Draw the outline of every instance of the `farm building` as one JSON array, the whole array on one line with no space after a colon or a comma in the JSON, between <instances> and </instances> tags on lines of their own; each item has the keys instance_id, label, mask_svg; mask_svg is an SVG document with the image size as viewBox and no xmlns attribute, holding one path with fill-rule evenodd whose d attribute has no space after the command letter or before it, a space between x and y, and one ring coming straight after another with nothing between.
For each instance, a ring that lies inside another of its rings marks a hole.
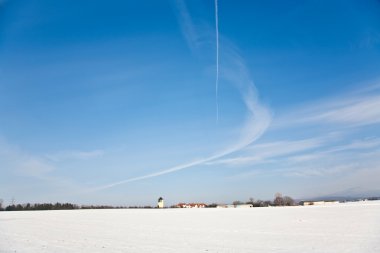
<instances>
[{"instance_id":1,"label":"farm building","mask_svg":"<svg viewBox=\"0 0 380 253\"><path fill-rule=\"evenodd\" d=\"M205 208L206 206L206 204L202 203L180 203L175 206L178 208Z\"/></svg>"},{"instance_id":2,"label":"farm building","mask_svg":"<svg viewBox=\"0 0 380 253\"><path fill-rule=\"evenodd\" d=\"M323 201L303 201L302 200L301 205L306 206L316 205L317 206L323 205L327 205L336 204L340 202L338 201L333 200L331 201L325 201L321 200Z\"/></svg>"},{"instance_id":3,"label":"farm building","mask_svg":"<svg viewBox=\"0 0 380 253\"><path fill-rule=\"evenodd\" d=\"M221 204L216 206L218 207L216 208L253 208L253 205L251 204L241 204L235 205L231 204L227 205L225 204Z\"/></svg>"}]
</instances>

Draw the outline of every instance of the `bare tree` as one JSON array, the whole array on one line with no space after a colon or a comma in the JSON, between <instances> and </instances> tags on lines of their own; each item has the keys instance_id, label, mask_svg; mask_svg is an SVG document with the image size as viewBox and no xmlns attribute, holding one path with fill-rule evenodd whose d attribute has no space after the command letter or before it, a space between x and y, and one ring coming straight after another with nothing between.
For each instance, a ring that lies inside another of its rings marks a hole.
<instances>
[{"instance_id":1,"label":"bare tree","mask_svg":"<svg viewBox=\"0 0 380 253\"><path fill-rule=\"evenodd\" d=\"M2 208L3 204L3 199L0 199L0 211L3 211L3 206Z\"/></svg>"},{"instance_id":2,"label":"bare tree","mask_svg":"<svg viewBox=\"0 0 380 253\"><path fill-rule=\"evenodd\" d=\"M255 201L253 205L255 206L253 207L264 207L265 206L264 201L263 201L259 199Z\"/></svg>"},{"instance_id":3,"label":"bare tree","mask_svg":"<svg viewBox=\"0 0 380 253\"><path fill-rule=\"evenodd\" d=\"M263 201L261 205L261 206L266 207L274 205L273 204L271 201L267 200L265 201Z\"/></svg>"},{"instance_id":4,"label":"bare tree","mask_svg":"<svg viewBox=\"0 0 380 253\"><path fill-rule=\"evenodd\" d=\"M254 198L250 197L249 199L250 200L246 202L246 204L250 204L254 205Z\"/></svg>"},{"instance_id":5,"label":"bare tree","mask_svg":"<svg viewBox=\"0 0 380 253\"><path fill-rule=\"evenodd\" d=\"M295 203L294 199L288 196L284 196L283 199L284 205L287 206L294 206L295 204Z\"/></svg>"},{"instance_id":6,"label":"bare tree","mask_svg":"<svg viewBox=\"0 0 380 253\"><path fill-rule=\"evenodd\" d=\"M275 196L273 203L276 206L284 206L284 198L283 198L281 193L276 193Z\"/></svg>"}]
</instances>

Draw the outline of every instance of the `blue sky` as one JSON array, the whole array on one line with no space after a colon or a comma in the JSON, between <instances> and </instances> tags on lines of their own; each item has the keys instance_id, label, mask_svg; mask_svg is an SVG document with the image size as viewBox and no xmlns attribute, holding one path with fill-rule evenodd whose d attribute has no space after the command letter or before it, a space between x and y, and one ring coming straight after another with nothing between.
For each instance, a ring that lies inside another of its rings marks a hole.
<instances>
[{"instance_id":1,"label":"blue sky","mask_svg":"<svg viewBox=\"0 0 380 253\"><path fill-rule=\"evenodd\" d=\"M86 204L154 205L157 198L162 195L171 205L178 202L229 202L253 198L270 199L277 191L300 199L326 195L380 195L380 135L380 1L218 1L219 48L219 82L216 96L216 38L214 1L40 1L2 0L0 4L0 195L7 203L13 197L19 202L65 201ZM215 114L218 100L219 118Z\"/></svg>"}]
</instances>

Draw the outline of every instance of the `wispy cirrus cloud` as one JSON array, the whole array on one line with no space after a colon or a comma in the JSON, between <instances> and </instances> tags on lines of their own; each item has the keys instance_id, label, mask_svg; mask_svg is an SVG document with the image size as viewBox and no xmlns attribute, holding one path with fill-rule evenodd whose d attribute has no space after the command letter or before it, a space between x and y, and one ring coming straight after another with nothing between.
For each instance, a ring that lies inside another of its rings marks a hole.
<instances>
[{"instance_id":1,"label":"wispy cirrus cloud","mask_svg":"<svg viewBox=\"0 0 380 253\"><path fill-rule=\"evenodd\" d=\"M0 138L0 164L2 165L2 169L23 176L29 176L38 178L42 179L47 177L48 174L56 170L59 162L70 160L87 160L101 157L106 153L102 150L84 151L75 150L71 151L61 151L53 154L43 155L34 154L20 147L11 144L3 138Z\"/></svg>"},{"instance_id":2,"label":"wispy cirrus cloud","mask_svg":"<svg viewBox=\"0 0 380 253\"><path fill-rule=\"evenodd\" d=\"M340 151L329 153L319 153L304 159L289 159L289 162L284 162L284 165L273 173L279 176L301 180L309 182L309 190L305 190L302 194L306 196L308 191L313 193L308 195L321 196L334 194L340 196L369 196L373 194L377 195L380 189L378 182L380 175L380 149L370 150L363 148L362 150L354 152ZM347 191L353 188L357 189L354 191Z\"/></svg>"},{"instance_id":3,"label":"wispy cirrus cloud","mask_svg":"<svg viewBox=\"0 0 380 253\"><path fill-rule=\"evenodd\" d=\"M293 164L300 164L305 163L314 164L320 162L327 163L325 162L332 161L342 163L349 163L353 161L360 161L361 163L368 162L372 163L372 161L376 160L380 160L378 158L380 147L380 140L376 138L377 139L360 140L356 140L352 142L345 145L339 145L327 147L321 150L305 154L297 154L287 157L287 161Z\"/></svg>"},{"instance_id":4,"label":"wispy cirrus cloud","mask_svg":"<svg viewBox=\"0 0 380 253\"><path fill-rule=\"evenodd\" d=\"M0 164L2 164L4 170L5 170L22 175L28 176L39 177L48 173L54 170L55 166L46 159L37 155L30 154L30 153L14 145L9 144L8 142L3 139L0 139Z\"/></svg>"},{"instance_id":5,"label":"wispy cirrus cloud","mask_svg":"<svg viewBox=\"0 0 380 253\"><path fill-rule=\"evenodd\" d=\"M338 96L325 100L320 101L309 105L303 105L303 109L297 109L291 112L286 113L277 118L274 123L276 128L291 127L295 125L310 124L319 124L323 125L328 124L337 124L341 126L343 125L347 127L357 127L380 123L380 88L376 85L372 85L369 89L365 90L365 89L360 90L356 93L349 93L342 96Z\"/></svg>"},{"instance_id":6,"label":"wispy cirrus cloud","mask_svg":"<svg viewBox=\"0 0 380 253\"><path fill-rule=\"evenodd\" d=\"M51 161L55 162L59 162L67 160L85 160L102 157L105 153L103 150L82 151L79 150L72 150L68 151L61 151L56 153L50 154L45 155L46 158Z\"/></svg>"},{"instance_id":7,"label":"wispy cirrus cloud","mask_svg":"<svg viewBox=\"0 0 380 253\"><path fill-rule=\"evenodd\" d=\"M195 51L199 48L201 44L199 31L197 31L191 16L188 10L186 3L182 0L177 0L176 2L177 12L178 19L182 22L179 22L180 25L184 36L187 42L189 47L194 51Z\"/></svg>"},{"instance_id":8,"label":"wispy cirrus cloud","mask_svg":"<svg viewBox=\"0 0 380 253\"><path fill-rule=\"evenodd\" d=\"M60 199L63 201L68 201L67 196L74 198L78 196L78 193L85 191L84 186L72 179L60 175L61 168L59 163L63 161L75 159L87 160L95 158L103 155L103 151L97 150L89 152L71 151L58 152L54 156L49 158L41 154L36 154L16 145L11 143L0 136L0 168L1 174L0 178L1 184L5 190L2 194L9 194L17 197L18 201L54 201ZM27 195L29 191L41 191L43 194L31 196Z\"/></svg>"},{"instance_id":9,"label":"wispy cirrus cloud","mask_svg":"<svg viewBox=\"0 0 380 253\"><path fill-rule=\"evenodd\" d=\"M291 141L276 142L253 145L253 150L257 148L263 147L255 151L256 155L252 153L252 160L257 159L256 162L239 161L239 157L231 161L220 159L226 165L239 170L226 178L233 181L240 180L260 180L264 177L282 181L292 180L292 186L286 185L286 189L294 187L297 189L293 195L299 198L314 196L323 196L336 193L340 193L334 196L352 196L349 194L356 194L355 196L378 194L380 189L377 180L380 176L380 145L379 138L374 138L360 139L349 141L345 144L340 144L341 140L346 141L347 136L336 135L335 143L329 142L327 138L320 143L310 148L306 144L304 150L301 144L298 150L285 155L281 150L285 150ZM273 154L266 156L266 147L270 153L270 147L273 147ZM351 188L356 188L355 192L346 190ZM251 147L247 147L247 154L249 154ZM260 150L264 155L259 157ZM310 140L305 140L301 142L307 143ZM311 138L310 143L315 142ZM280 187L284 190L284 184ZM277 153L276 149L282 152ZM244 158L248 159L248 155Z\"/></svg>"},{"instance_id":10,"label":"wispy cirrus cloud","mask_svg":"<svg viewBox=\"0 0 380 253\"><path fill-rule=\"evenodd\" d=\"M360 196L377 193L380 191L378 180L380 176L380 145L378 137L373 139L355 140L343 145L341 144L325 142L322 146L311 149L304 150L286 155L282 155L276 156L275 152L271 156L257 159L260 161L253 163L246 163L245 169L238 172L228 178L235 180L260 179L262 176L267 177L281 179L285 181L290 180L295 183L294 187L298 188L294 194L295 197L322 196L332 194L336 192L342 194L342 196L348 196L353 193L346 190L353 187L356 189L354 193ZM238 159L225 164L238 168L242 166ZM282 147L286 150L286 145ZM252 155L252 160L256 157ZM287 189L292 186L286 186Z\"/></svg>"},{"instance_id":11,"label":"wispy cirrus cloud","mask_svg":"<svg viewBox=\"0 0 380 253\"><path fill-rule=\"evenodd\" d=\"M371 149L380 146L380 139L378 138L368 138L364 140L355 140L351 143L334 147L327 151L328 152L335 152L348 150L367 149Z\"/></svg>"},{"instance_id":12,"label":"wispy cirrus cloud","mask_svg":"<svg viewBox=\"0 0 380 253\"><path fill-rule=\"evenodd\" d=\"M332 147L326 147L326 148L305 154L295 154L281 160L282 166L276 171L282 175L291 176L311 177L320 176L318 177L333 175L341 173L347 175L356 171L363 170L369 170L376 171L380 176L380 168L378 165L380 162L380 141L377 137L376 139L356 140L345 145L339 145Z\"/></svg>"},{"instance_id":13,"label":"wispy cirrus cloud","mask_svg":"<svg viewBox=\"0 0 380 253\"><path fill-rule=\"evenodd\" d=\"M309 183L310 192L324 194L335 192L339 192L354 186L364 193L379 189L377 181L372 178L380 178L380 141L377 128L380 123L380 86L376 83L352 91L348 91L344 94L304 105L290 111L284 112L276 117L268 133L269 137L272 134L289 135L281 141L268 142L252 145L246 148L239 154L216 160L208 164L216 164L239 168L244 166L244 171L238 170L233 177L244 178L251 176L256 178L264 175L279 178L292 178L297 181L303 180ZM300 135L309 137L298 139Z\"/></svg>"},{"instance_id":14,"label":"wispy cirrus cloud","mask_svg":"<svg viewBox=\"0 0 380 253\"><path fill-rule=\"evenodd\" d=\"M309 139L280 141L257 144L248 147L244 150L245 154L240 156L231 158L221 159L208 163L209 165L218 164L223 164L233 166L249 165L261 163L273 162L273 159L283 156L306 151L312 149L320 147L326 143L325 138L311 138Z\"/></svg>"},{"instance_id":15,"label":"wispy cirrus cloud","mask_svg":"<svg viewBox=\"0 0 380 253\"><path fill-rule=\"evenodd\" d=\"M246 155L225 159L221 159L208 163L210 165L219 164L233 167L246 166L253 166L249 172L242 173L242 175L253 173L254 175L263 174L276 174L286 176L306 177L323 176L363 169L377 168L380 161L380 138L361 139L350 142L343 145L339 143L343 140L335 137L335 144L332 139L326 138L314 138L295 141L288 141L272 142L259 144L246 148ZM275 166L275 169L262 167L263 164L270 164Z\"/></svg>"}]
</instances>

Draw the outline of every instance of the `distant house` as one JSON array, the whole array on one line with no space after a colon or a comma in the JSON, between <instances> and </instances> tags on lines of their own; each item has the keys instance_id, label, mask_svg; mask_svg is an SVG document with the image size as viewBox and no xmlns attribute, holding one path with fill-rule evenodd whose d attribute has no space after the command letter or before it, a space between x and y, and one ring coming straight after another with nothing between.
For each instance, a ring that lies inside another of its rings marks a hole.
<instances>
[{"instance_id":1,"label":"distant house","mask_svg":"<svg viewBox=\"0 0 380 253\"><path fill-rule=\"evenodd\" d=\"M216 208L253 208L253 205L251 204L240 204L236 205L230 204L229 205L225 204L220 204L219 206L218 204Z\"/></svg>"},{"instance_id":2,"label":"distant house","mask_svg":"<svg viewBox=\"0 0 380 253\"><path fill-rule=\"evenodd\" d=\"M338 201L332 200L326 201L322 200L320 201L301 201L300 204L304 206L308 206L317 205L315 206L327 205L336 204L340 202Z\"/></svg>"},{"instance_id":3,"label":"distant house","mask_svg":"<svg viewBox=\"0 0 380 253\"><path fill-rule=\"evenodd\" d=\"M205 208L206 206L206 204L202 203L180 203L175 206L178 208Z\"/></svg>"},{"instance_id":4,"label":"distant house","mask_svg":"<svg viewBox=\"0 0 380 253\"><path fill-rule=\"evenodd\" d=\"M164 201L162 197L161 196L158 200L158 202L157 207L160 208L164 208Z\"/></svg>"},{"instance_id":5,"label":"distant house","mask_svg":"<svg viewBox=\"0 0 380 253\"><path fill-rule=\"evenodd\" d=\"M253 204L238 204L240 205L235 205L235 208L253 208Z\"/></svg>"},{"instance_id":6,"label":"distant house","mask_svg":"<svg viewBox=\"0 0 380 253\"><path fill-rule=\"evenodd\" d=\"M235 206L231 204L220 204L222 205L218 205L217 208L235 208Z\"/></svg>"}]
</instances>

